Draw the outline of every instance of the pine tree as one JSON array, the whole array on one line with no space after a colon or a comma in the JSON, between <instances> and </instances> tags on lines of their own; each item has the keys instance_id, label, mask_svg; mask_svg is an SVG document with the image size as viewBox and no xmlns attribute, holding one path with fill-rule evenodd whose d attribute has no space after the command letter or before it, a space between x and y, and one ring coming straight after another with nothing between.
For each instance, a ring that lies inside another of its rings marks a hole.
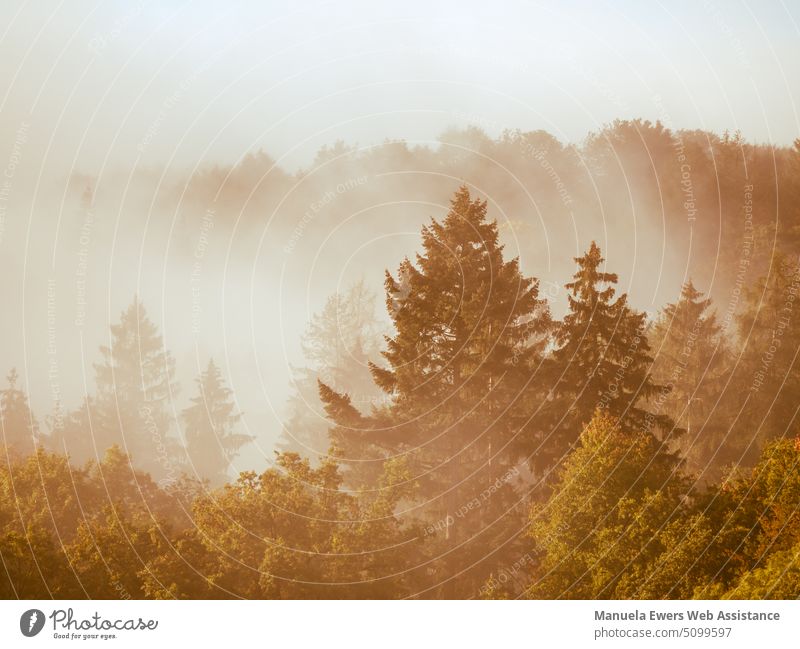
<instances>
[{"instance_id":1,"label":"pine tree","mask_svg":"<svg viewBox=\"0 0 800 649\"><path fill-rule=\"evenodd\" d=\"M433 221L422 230L422 254L417 255L416 265L405 259L400 266L397 280L386 272L386 305L395 327L395 335L387 338L386 367L370 366L376 383L387 393L390 403L369 417L358 416L347 399L322 385L321 395L341 437L362 438L392 454L408 454L425 498L424 510L429 521L442 521L433 551L443 555L440 578L445 596L459 592L476 594L500 555L488 551L507 543L520 528L514 486L519 477L518 460L523 456L526 433L538 403L535 374L540 362L550 321L547 307L538 296L538 281L522 276L517 259L504 261L496 221L487 220L487 202L471 198L466 186L456 192L444 222ZM458 586L451 578L459 571Z\"/></svg>"},{"instance_id":2,"label":"pine tree","mask_svg":"<svg viewBox=\"0 0 800 649\"><path fill-rule=\"evenodd\" d=\"M720 335L721 329L711 308L711 299L705 298L690 281L683 285L679 301L665 306L648 333L655 355L652 372L654 380L671 388L668 392L662 391L649 403L652 409L669 415L688 432L679 441L680 449L691 470L702 470L715 454L718 445L727 428L717 401L724 388L727 371L726 360L727 352Z\"/></svg>"},{"instance_id":3,"label":"pine tree","mask_svg":"<svg viewBox=\"0 0 800 649\"><path fill-rule=\"evenodd\" d=\"M572 282L567 284L569 310L555 336L556 345L550 365L552 375L548 422L542 451L536 463L549 464L562 458L598 409L618 418L623 429L655 430L674 435L672 419L666 414L646 410L646 400L669 388L655 383L650 373L652 359L647 339L645 314L637 312L628 306L626 293L615 298L617 275L601 270L604 260L597 244L593 241L586 255L575 259L578 267Z\"/></svg>"},{"instance_id":4,"label":"pine tree","mask_svg":"<svg viewBox=\"0 0 800 649\"><path fill-rule=\"evenodd\" d=\"M0 423L2 427L3 444L0 449L9 455L29 455L34 451L39 441L39 425L29 405L26 394L16 386L19 378L16 369L12 368L7 377L8 387L0 392Z\"/></svg>"},{"instance_id":5,"label":"pine tree","mask_svg":"<svg viewBox=\"0 0 800 649\"><path fill-rule=\"evenodd\" d=\"M193 472L201 478L209 480L212 485L216 486L226 481L232 459L236 457L241 447L255 439L251 436L235 433L235 429L241 418L241 413L236 413L231 390L225 386L221 372L212 359L197 379L198 394L191 399L192 404L182 412L187 449L187 455Z\"/></svg>"},{"instance_id":6,"label":"pine tree","mask_svg":"<svg viewBox=\"0 0 800 649\"><path fill-rule=\"evenodd\" d=\"M800 291L800 263L795 259L776 253L769 275L760 279L747 293L744 307L737 317L738 331L742 349L732 388L726 392L730 401L725 405L735 418L735 425L728 436L727 460L739 464L751 465L757 460L759 451L772 439L795 434L798 429L797 414L797 396L800 392L800 365L797 360L800 349L800 318L798 306Z\"/></svg>"},{"instance_id":7,"label":"pine tree","mask_svg":"<svg viewBox=\"0 0 800 649\"><path fill-rule=\"evenodd\" d=\"M97 388L97 396L93 403L96 413L93 429L97 448L101 452L114 444L119 445L136 465L160 477L175 474L177 470L171 458L173 441L170 437L171 421L169 405L177 390L174 359L164 346L155 324L149 319L141 302L136 296L130 306L123 312L119 323L111 326L110 346L101 346L102 362L95 365Z\"/></svg>"},{"instance_id":8,"label":"pine tree","mask_svg":"<svg viewBox=\"0 0 800 649\"><path fill-rule=\"evenodd\" d=\"M94 397L86 396L78 407L69 411L63 410L61 405L57 403L52 415L48 419L50 448L55 452L69 456L70 460L77 464L102 457L104 449L113 444L107 432L100 433L100 428L93 419L93 413L99 412Z\"/></svg>"},{"instance_id":9,"label":"pine tree","mask_svg":"<svg viewBox=\"0 0 800 649\"><path fill-rule=\"evenodd\" d=\"M330 424L319 396L318 383L319 379L335 391L347 394L357 409L367 415L372 407L379 404L383 393L372 381L369 362L377 358L380 339L378 322L375 313L375 297L361 280L344 292L331 296L320 313L315 314L302 340L303 355L308 362L307 366L293 369L293 393L289 401L289 416L277 445L278 451L293 452L317 460L327 455L331 442L329 435ZM353 472L344 467L348 481L352 481ZM339 448L346 458L347 448Z\"/></svg>"}]
</instances>

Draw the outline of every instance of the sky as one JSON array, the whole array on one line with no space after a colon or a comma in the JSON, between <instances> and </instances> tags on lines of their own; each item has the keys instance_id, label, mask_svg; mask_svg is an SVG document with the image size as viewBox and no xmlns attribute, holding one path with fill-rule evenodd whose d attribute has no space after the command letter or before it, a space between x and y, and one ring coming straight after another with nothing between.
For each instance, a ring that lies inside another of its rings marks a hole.
<instances>
[{"instance_id":1,"label":"sky","mask_svg":"<svg viewBox=\"0 0 800 649\"><path fill-rule=\"evenodd\" d=\"M26 150L38 173L58 173L66 169L97 175L110 166L151 165L183 168L232 162L261 147L291 170L308 164L320 145L341 139L366 145L392 138L431 142L448 126L476 124L494 136L506 128L544 129L572 143L616 118L643 117L676 128L741 131L748 140L788 145L800 134L797 103L800 96L800 5L783 2L514 2L271 2L267 3L143 1L5 2L5 27L0 31L1 144L10 151L21 124L27 127Z\"/></svg>"},{"instance_id":2,"label":"sky","mask_svg":"<svg viewBox=\"0 0 800 649\"><path fill-rule=\"evenodd\" d=\"M159 219L150 196L138 196L132 179L140 172L162 185L204 169L234 165L253 151L263 150L290 172L310 167L319 148L339 141L367 147L392 139L434 146L448 127L478 126L493 138L507 129L546 130L562 141L576 143L616 119L644 118L677 129L741 132L749 141L787 146L800 136L800 2L764 1L589 2L457 1L220 2L43 0L36 2L5 1L0 37L0 265L5 275L0 298L10 316L0 322L0 371L18 365L38 412L45 413L62 396L73 404L90 389L96 345L136 290L141 290L186 372L206 359L194 358L183 328L168 327L165 312L189 308L164 287L183 272L147 228ZM312 305L298 304L284 325L293 350L263 345L266 386L243 409L280 428L278 409L286 397L289 364L299 362L299 333L326 296L320 291ZM231 321L250 326L254 295L275 297L281 290L280 276L263 281L243 259L210 280L235 288L224 294ZM75 280L82 248L92 248L95 292L85 330L74 325ZM117 207L90 225L66 200L86 185L105 190L106 206ZM63 366L82 364L81 381L62 372L60 385L52 382L50 341L57 329ZM152 208L141 216L143 230L119 228L120 216L133 197ZM239 385L254 386L251 349L241 347ZM392 233L405 255L417 244L417 230ZM49 291L57 284L62 324L51 325ZM277 306L264 300L262 318L269 321ZM241 331L223 332L237 343L245 338ZM237 362L226 359L233 382Z\"/></svg>"}]
</instances>

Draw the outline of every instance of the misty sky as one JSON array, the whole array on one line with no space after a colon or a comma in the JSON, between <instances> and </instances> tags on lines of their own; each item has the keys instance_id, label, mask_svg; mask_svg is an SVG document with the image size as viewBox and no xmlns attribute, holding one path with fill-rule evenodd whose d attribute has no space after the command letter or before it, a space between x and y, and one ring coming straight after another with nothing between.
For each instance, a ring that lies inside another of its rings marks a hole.
<instances>
[{"instance_id":1,"label":"misty sky","mask_svg":"<svg viewBox=\"0 0 800 649\"><path fill-rule=\"evenodd\" d=\"M797 52L800 6L783 2L463 2L187 2L107 2L5 2L1 61L3 146L9 147L21 122L31 124L26 153L39 172L56 172L65 167L96 175L106 165L165 164L189 167L210 162L233 162L248 151L262 147L291 169L308 162L321 144L339 140L369 144L398 136L415 141L433 141L447 125L477 124L494 136L505 128L545 129L565 141L580 141L588 132L615 118L644 117L677 128L701 128L718 132L740 129L748 140L789 144L800 133L797 104L800 93L800 57Z\"/></svg>"},{"instance_id":2,"label":"misty sky","mask_svg":"<svg viewBox=\"0 0 800 649\"><path fill-rule=\"evenodd\" d=\"M219 242L215 250L218 273L206 272L207 294L225 298L206 310L219 320L199 346L186 337L189 289L170 285L190 278L186 259L176 255L172 229L176 213L161 215L131 179L134 175L185 180L198 170L236 164L248 153L262 149L288 171L309 167L320 147L339 141L368 147L396 137L433 147L447 128L476 125L494 138L505 129L546 130L563 142L578 142L614 119L645 118L673 129L740 130L749 141L790 145L800 132L797 102L800 97L800 4L781 2L576 2L291 2L63 1L21 2L5 0L0 39L0 252L5 280L0 296L9 316L0 322L0 372L17 365L41 417L63 396L70 408L91 388L97 345L136 291L142 295L178 361L186 400L195 373L211 354L220 358L246 414L256 420L248 432L277 431L288 386L289 364L299 362L299 333L323 302L336 275L325 265L298 290L286 290L281 268L255 273L276 260L260 249L230 265ZM75 326L76 280L85 216L75 212L75 196L90 185L105 197L91 235L91 309L84 328ZM366 272L380 288L383 270L417 248L418 227L391 231L392 254L369 249L371 268L351 249L349 269ZM651 263L645 254L632 260L627 247L612 260L627 278L652 276L632 266ZM654 278L651 304L661 304L681 286ZM58 331L60 374L53 382L49 350ZM259 323L274 323L278 297L293 308L280 309L280 337ZM58 293L59 312L51 317L49 292ZM427 214L441 217L445 207L433 206ZM168 306L186 318L168 319ZM341 249L325 254L338 263ZM253 359L258 356L258 377L254 380ZM569 265L571 251L559 256Z\"/></svg>"}]
</instances>

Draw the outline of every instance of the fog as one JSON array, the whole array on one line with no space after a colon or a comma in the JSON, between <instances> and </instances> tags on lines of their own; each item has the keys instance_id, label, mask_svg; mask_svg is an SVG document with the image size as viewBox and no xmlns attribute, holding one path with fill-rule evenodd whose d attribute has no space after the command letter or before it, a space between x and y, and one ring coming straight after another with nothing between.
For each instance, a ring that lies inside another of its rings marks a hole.
<instances>
[{"instance_id":1,"label":"fog","mask_svg":"<svg viewBox=\"0 0 800 649\"><path fill-rule=\"evenodd\" d=\"M264 467L284 421L292 367L303 364L299 337L329 296L362 279L382 300L384 272L419 251L421 225L446 214L449 198L461 183L488 200L490 214L499 221L507 255L520 257L523 271L538 278L556 316L567 307L563 287L573 271L573 259L596 239L635 307L652 314L677 296L687 277L724 303L730 287L730 264L724 260L725 227L742 204L713 204L717 179L716 136L740 130L747 141L789 148L799 129L795 101L800 93L800 59L785 55L797 33L797 11L773 2L722 14L713 2L697 8L689 2L646 18L633 2L544 9L523 3L496 9L483 5L405 3L392 9L369 3L271 3L268 10L209 3L87 3L52 5L52 15L19 2L7 8L0 74L6 92L0 105L0 247L3 271L0 341L3 370L17 366L40 420L59 404L70 409L95 388L93 364L121 312L138 294L177 361L180 390L172 404L176 417L193 391L193 379L213 356L234 392L246 431L257 438L237 461L236 470ZM684 206L677 155L683 138L692 141L701 224ZM603 128L614 120L642 118L627 145L641 147L626 154ZM649 139L658 120L674 140ZM765 222L777 222L777 209L762 208Z\"/></svg>"}]
</instances>

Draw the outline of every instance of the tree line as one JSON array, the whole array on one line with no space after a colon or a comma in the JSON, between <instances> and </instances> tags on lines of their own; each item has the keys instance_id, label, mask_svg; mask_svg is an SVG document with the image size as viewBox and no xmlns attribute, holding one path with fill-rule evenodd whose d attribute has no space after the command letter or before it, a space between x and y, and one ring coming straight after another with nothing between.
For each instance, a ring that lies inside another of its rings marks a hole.
<instances>
[{"instance_id":1,"label":"tree line","mask_svg":"<svg viewBox=\"0 0 800 649\"><path fill-rule=\"evenodd\" d=\"M776 253L764 278L747 289L732 326L720 322L711 302L689 280L678 298L651 320L631 306L595 242L576 261L565 317L555 318L536 278L524 276L517 258L506 259L497 224L464 185L454 194L447 215L422 227L420 253L385 275L385 306L392 325L381 344L363 284L332 300L312 322L305 343L311 366L296 370L294 402L272 467L227 479L229 461L249 439L238 431L239 416L219 368L212 361L197 380L197 396L182 414L183 442L170 435L167 404L174 387L174 362L137 299L123 314L96 369L97 392L73 412L53 415L43 436L13 373L0 397L6 460L0 470L0 591L5 597L300 598L352 597L531 598L783 598L800 596L800 481L797 419L800 267L796 259ZM304 406L317 404L324 417Z\"/></svg>"}]
</instances>

